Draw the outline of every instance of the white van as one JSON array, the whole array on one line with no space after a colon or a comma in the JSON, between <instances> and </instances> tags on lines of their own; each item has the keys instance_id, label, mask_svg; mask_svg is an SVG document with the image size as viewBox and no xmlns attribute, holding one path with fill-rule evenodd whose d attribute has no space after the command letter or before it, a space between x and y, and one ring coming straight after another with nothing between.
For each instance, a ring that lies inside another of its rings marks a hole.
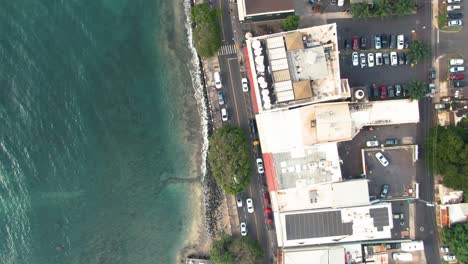
<instances>
[{"instance_id":1,"label":"white van","mask_svg":"<svg viewBox=\"0 0 468 264\"><path fill-rule=\"evenodd\" d=\"M412 254L410 253L404 252L400 252L398 253L393 253L393 255L392 255L394 260L407 261L412 261L413 259Z\"/></svg>"},{"instance_id":2,"label":"white van","mask_svg":"<svg viewBox=\"0 0 468 264\"><path fill-rule=\"evenodd\" d=\"M344 5L344 0L338 0L338 1L337 5L341 7L342 6Z\"/></svg>"},{"instance_id":3,"label":"white van","mask_svg":"<svg viewBox=\"0 0 468 264\"><path fill-rule=\"evenodd\" d=\"M215 86L217 89L221 89L222 87L221 79L220 74L219 72L214 72L214 76Z\"/></svg>"},{"instance_id":4,"label":"white van","mask_svg":"<svg viewBox=\"0 0 468 264\"><path fill-rule=\"evenodd\" d=\"M226 108L223 108L221 109L222 121L228 121L228 116Z\"/></svg>"}]
</instances>

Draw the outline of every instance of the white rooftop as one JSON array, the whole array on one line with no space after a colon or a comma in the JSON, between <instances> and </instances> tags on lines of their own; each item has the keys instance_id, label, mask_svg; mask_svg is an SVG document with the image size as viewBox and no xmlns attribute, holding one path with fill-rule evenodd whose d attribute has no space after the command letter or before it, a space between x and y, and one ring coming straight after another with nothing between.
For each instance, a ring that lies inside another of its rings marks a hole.
<instances>
[{"instance_id":1,"label":"white rooftop","mask_svg":"<svg viewBox=\"0 0 468 264\"><path fill-rule=\"evenodd\" d=\"M342 247L329 247L323 248L309 248L291 249L287 249L283 250L283 264L309 264L311 263L316 264L343 264L345 257L345 249Z\"/></svg>"}]
</instances>

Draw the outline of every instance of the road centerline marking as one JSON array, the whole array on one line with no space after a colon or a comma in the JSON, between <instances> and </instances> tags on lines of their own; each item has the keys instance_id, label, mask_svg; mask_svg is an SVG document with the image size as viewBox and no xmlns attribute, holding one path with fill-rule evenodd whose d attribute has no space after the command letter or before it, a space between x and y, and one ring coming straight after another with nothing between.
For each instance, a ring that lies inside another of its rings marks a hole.
<instances>
[{"instance_id":1,"label":"road centerline marking","mask_svg":"<svg viewBox=\"0 0 468 264\"><path fill-rule=\"evenodd\" d=\"M231 89L234 99L234 104L237 120L238 125L240 126L240 120L238 110L237 104L237 100L233 86L234 82L233 84L232 75L230 61L235 59L236 60L238 59L236 58L230 58L232 59L228 59L229 76L231 85Z\"/></svg>"}]
</instances>

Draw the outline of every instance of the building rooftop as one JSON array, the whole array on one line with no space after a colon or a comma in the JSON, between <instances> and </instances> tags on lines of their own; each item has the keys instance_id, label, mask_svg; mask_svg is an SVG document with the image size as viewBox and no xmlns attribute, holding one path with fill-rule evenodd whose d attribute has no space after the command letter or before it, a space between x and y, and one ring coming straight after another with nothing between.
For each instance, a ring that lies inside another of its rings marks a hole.
<instances>
[{"instance_id":1,"label":"building rooftop","mask_svg":"<svg viewBox=\"0 0 468 264\"><path fill-rule=\"evenodd\" d=\"M281 222L275 226L277 227L278 246L283 247L289 247L305 245L327 244L391 238L391 231L393 225L390 203L372 205L357 207L351 207L340 209L334 209L312 210L281 213L275 213L279 216L274 219Z\"/></svg>"},{"instance_id":2,"label":"building rooftop","mask_svg":"<svg viewBox=\"0 0 468 264\"><path fill-rule=\"evenodd\" d=\"M258 106L259 112L284 108L295 106L340 99L344 99L350 96L350 89L347 82L341 82L340 76L336 24L328 24L314 27L252 38L247 40L247 45L249 60L255 64L250 67Z\"/></svg>"},{"instance_id":3,"label":"building rooftop","mask_svg":"<svg viewBox=\"0 0 468 264\"><path fill-rule=\"evenodd\" d=\"M343 264L345 257L345 249L342 247L323 247L319 248L305 248L287 249L283 249L282 253L284 258L283 264L298 264L303 263L326 264Z\"/></svg>"},{"instance_id":4,"label":"building rooftop","mask_svg":"<svg viewBox=\"0 0 468 264\"><path fill-rule=\"evenodd\" d=\"M294 0L240 0L238 1L243 1L245 6L246 15L261 14L277 12L294 10Z\"/></svg>"}]
</instances>

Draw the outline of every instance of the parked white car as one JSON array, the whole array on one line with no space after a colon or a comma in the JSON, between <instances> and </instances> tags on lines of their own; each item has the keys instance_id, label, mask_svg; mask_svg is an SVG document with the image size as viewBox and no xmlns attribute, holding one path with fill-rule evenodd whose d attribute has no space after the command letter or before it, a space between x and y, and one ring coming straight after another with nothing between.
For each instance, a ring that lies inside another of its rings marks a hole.
<instances>
[{"instance_id":1,"label":"parked white car","mask_svg":"<svg viewBox=\"0 0 468 264\"><path fill-rule=\"evenodd\" d=\"M340 7L344 5L344 0L338 0L337 6L341 6Z\"/></svg>"},{"instance_id":2,"label":"parked white car","mask_svg":"<svg viewBox=\"0 0 468 264\"><path fill-rule=\"evenodd\" d=\"M390 53L391 61L391 66L395 66L398 65L398 61L397 54L396 52L392 52Z\"/></svg>"},{"instance_id":3,"label":"parked white car","mask_svg":"<svg viewBox=\"0 0 468 264\"><path fill-rule=\"evenodd\" d=\"M445 261L453 261L457 260L455 256L453 255L444 255L443 258Z\"/></svg>"},{"instance_id":4,"label":"parked white car","mask_svg":"<svg viewBox=\"0 0 468 264\"><path fill-rule=\"evenodd\" d=\"M465 70L464 66L453 66L455 67L450 67L449 71L451 72L449 73L463 72Z\"/></svg>"},{"instance_id":5,"label":"parked white car","mask_svg":"<svg viewBox=\"0 0 468 264\"><path fill-rule=\"evenodd\" d=\"M462 26L463 24L462 20L458 19L456 20L449 20L448 22L448 26Z\"/></svg>"},{"instance_id":6,"label":"parked white car","mask_svg":"<svg viewBox=\"0 0 468 264\"><path fill-rule=\"evenodd\" d=\"M214 72L214 76L215 86L217 89L221 89L222 87L221 79L220 74L219 72Z\"/></svg>"},{"instance_id":7,"label":"parked white car","mask_svg":"<svg viewBox=\"0 0 468 264\"><path fill-rule=\"evenodd\" d=\"M378 52L380 53L376 53L375 56L375 60L376 62L375 61L376 66L380 66L384 64L383 63L382 53Z\"/></svg>"},{"instance_id":8,"label":"parked white car","mask_svg":"<svg viewBox=\"0 0 468 264\"><path fill-rule=\"evenodd\" d=\"M257 158L256 161L258 173L263 174L261 173L265 173L264 172L263 160L261 158Z\"/></svg>"},{"instance_id":9,"label":"parked white car","mask_svg":"<svg viewBox=\"0 0 468 264\"><path fill-rule=\"evenodd\" d=\"M373 67L374 65L374 54L372 53L368 53L368 67Z\"/></svg>"},{"instance_id":10,"label":"parked white car","mask_svg":"<svg viewBox=\"0 0 468 264\"><path fill-rule=\"evenodd\" d=\"M394 254L392 256L394 260L407 261L412 261L413 259L412 254L407 252L400 252L396 253L392 253Z\"/></svg>"},{"instance_id":11,"label":"parked white car","mask_svg":"<svg viewBox=\"0 0 468 264\"><path fill-rule=\"evenodd\" d=\"M359 65L359 61L358 54L357 52L353 52L352 55L352 60L353 66L357 66Z\"/></svg>"},{"instance_id":12,"label":"parked white car","mask_svg":"<svg viewBox=\"0 0 468 264\"><path fill-rule=\"evenodd\" d=\"M247 234L247 229L246 224L245 222L241 222L240 224L241 234L242 236L246 236Z\"/></svg>"},{"instance_id":13,"label":"parked white car","mask_svg":"<svg viewBox=\"0 0 468 264\"><path fill-rule=\"evenodd\" d=\"M447 10L448 12L458 10L462 9L461 8L461 6L459 5L450 5L452 6L447 6Z\"/></svg>"},{"instance_id":14,"label":"parked white car","mask_svg":"<svg viewBox=\"0 0 468 264\"><path fill-rule=\"evenodd\" d=\"M248 213L253 213L254 211L253 202L251 198L249 198L246 200L247 208Z\"/></svg>"},{"instance_id":15,"label":"parked white car","mask_svg":"<svg viewBox=\"0 0 468 264\"><path fill-rule=\"evenodd\" d=\"M248 92L249 88L248 86L248 82L247 78L243 78L241 79L242 87L243 92Z\"/></svg>"},{"instance_id":16,"label":"parked white car","mask_svg":"<svg viewBox=\"0 0 468 264\"><path fill-rule=\"evenodd\" d=\"M359 54L360 60L361 68L364 68L366 65L366 58L365 54L361 53Z\"/></svg>"},{"instance_id":17,"label":"parked white car","mask_svg":"<svg viewBox=\"0 0 468 264\"><path fill-rule=\"evenodd\" d=\"M404 35L398 35L397 38L397 49L400 50L404 48Z\"/></svg>"},{"instance_id":18,"label":"parked white car","mask_svg":"<svg viewBox=\"0 0 468 264\"><path fill-rule=\"evenodd\" d=\"M228 121L228 116L226 108L222 108L221 111L222 121Z\"/></svg>"},{"instance_id":19,"label":"parked white car","mask_svg":"<svg viewBox=\"0 0 468 264\"><path fill-rule=\"evenodd\" d=\"M447 0L447 2L448 4L461 3L461 0Z\"/></svg>"},{"instance_id":20,"label":"parked white car","mask_svg":"<svg viewBox=\"0 0 468 264\"><path fill-rule=\"evenodd\" d=\"M370 141L366 141L366 146L369 147L374 147L379 146L379 142L377 140L374 140Z\"/></svg>"},{"instance_id":21,"label":"parked white car","mask_svg":"<svg viewBox=\"0 0 468 264\"><path fill-rule=\"evenodd\" d=\"M463 59L450 59L450 61L449 61L451 66L456 66L463 65L464 61Z\"/></svg>"},{"instance_id":22,"label":"parked white car","mask_svg":"<svg viewBox=\"0 0 468 264\"><path fill-rule=\"evenodd\" d=\"M388 166L389 164L388 160L385 158L381 152L377 152L375 155L375 156L384 167Z\"/></svg>"}]
</instances>

